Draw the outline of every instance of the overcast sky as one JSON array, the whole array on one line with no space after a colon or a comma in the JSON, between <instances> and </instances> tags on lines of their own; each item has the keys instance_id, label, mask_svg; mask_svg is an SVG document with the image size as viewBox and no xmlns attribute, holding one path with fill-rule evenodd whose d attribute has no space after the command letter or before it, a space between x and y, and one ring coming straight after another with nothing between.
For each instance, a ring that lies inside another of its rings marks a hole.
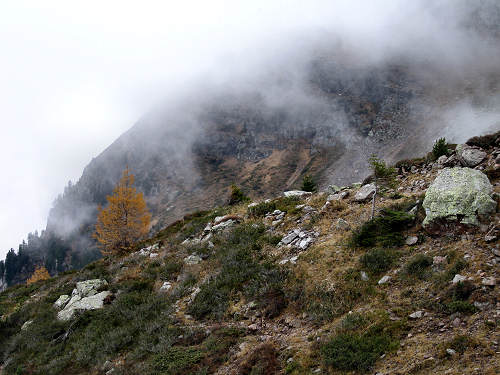
<instances>
[{"instance_id":1,"label":"overcast sky","mask_svg":"<svg viewBox=\"0 0 500 375\"><path fill-rule=\"evenodd\" d=\"M339 33L353 43L376 59L403 45L418 46L422 39L408 39L425 36L424 40L434 40L446 31L437 32L432 18L416 17L419 7L429 1L387 0L372 1L336 0L231 0L97 1L43 1L3 0L0 4L0 108L1 123L0 150L3 166L0 188L0 259L10 247L16 247L29 232L44 229L50 206L69 180L77 181L85 166L150 108L167 97L173 97L185 87L206 77L224 76L229 71L241 73L280 54L280 47L313 30ZM463 45L451 43L449 37L445 42L461 52ZM455 52L446 54L457 60Z\"/></svg>"}]
</instances>

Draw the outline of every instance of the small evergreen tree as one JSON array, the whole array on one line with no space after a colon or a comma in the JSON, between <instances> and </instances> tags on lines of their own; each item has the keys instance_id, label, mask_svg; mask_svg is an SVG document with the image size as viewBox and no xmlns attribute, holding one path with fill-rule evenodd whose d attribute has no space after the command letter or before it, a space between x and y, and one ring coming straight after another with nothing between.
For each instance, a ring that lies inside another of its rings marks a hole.
<instances>
[{"instance_id":1,"label":"small evergreen tree","mask_svg":"<svg viewBox=\"0 0 500 375\"><path fill-rule=\"evenodd\" d=\"M317 185L312 176L310 175L305 175L303 178L301 188L302 191L311 192L316 192L317 190Z\"/></svg>"},{"instance_id":2,"label":"small evergreen tree","mask_svg":"<svg viewBox=\"0 0 500 375\"><path fill-rule=\"evenodd\" d=\"M144 237L148 233L151 218L151 214L148 212L144 198L142 193L137 192L133 186L134 182L134 177L127 168L124 172L121 179L115 188L112 195L107 197L108 204L106 208L99 207L96 229L94 236L97 240L100 248L103 255L118 254L128 251L132 248L135 242Z\"/></svg>"},{"instance_id":3,"label":"small evergreen tree","mask_svg":"<svg viewBox=\"0 0 500 375\"><path fill-rule=\"evenodd\" d=\"M239 187L234 184L232 185L231 186L231 191L229 199L229 205L234 205L239 203L248 201L250 200L243 192Z\"/></svg>"},{"instance_id":4,"label":"small evergreen tree","mask_svg":"<svg viewBox=\"0 0 500 375\"><path fill-rule=\"evenodd\" d=\"M434 143L432 153L434 160L436 160L440 157L444 155L444 156L448 156L449 155L449 151L446 140L445 138L440 138Z\"/></svg>"},{"instance_id":5,"label":"small evergreen tree","mask_svg":"<svg viewBox=\"0 0 500 375\"><path fill-rule=\"evenodd\" d=\"M41 266L42 267L37 267L32 275L27 281L27 285L29 285L38 281L50 279L50 275L45 267Z\"/></svg>"},{"instance_id":6,"label":"small evergreen tree","mask_svg":"<svg viewBox=\"0 0 500 375\"><path fill-rule=\"evenodd\" d=\"M375 188L375 192L372 199L372 209L371 218L373 219L375 212L377 195L385 190L395 188L397 184L396 175L397 171L394 167L390 167L386 165L385 161L379 158L375 155L372 155L369 159L369 163L373 173L374 179Z\"/></svg>"}]
</instances>

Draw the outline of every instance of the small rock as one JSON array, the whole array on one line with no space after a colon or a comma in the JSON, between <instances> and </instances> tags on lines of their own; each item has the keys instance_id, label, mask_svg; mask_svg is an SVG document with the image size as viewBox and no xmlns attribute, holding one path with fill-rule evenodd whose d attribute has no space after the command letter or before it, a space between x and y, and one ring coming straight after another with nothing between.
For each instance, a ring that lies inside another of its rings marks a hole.
<instances>
[{"instance_id":1,"label":"small rock","mask_svg":"<svg viewBox=\"0 0 500 375\"><path fill-rule=\"evenodd\" d=\"M336 229L345 231L350 230L350 226L348 222L345 220L341 218L338 218L335 225Z\"/></svg>"},{"instance_id":2,"label":"small rock","mask_svg":"<svg viewBox=\"0 0 500 375\"><path fill-rule=\"evenodd\" d=\"M424 314L423 311L417 311L413 313L408 316L412 319L418 319L422 318Z\"/></svg>"},{"instance_id":3,"label":"small rock","mask_svg":"<svg viewBox=\"0 0 500 375\"><path fill-rule=\"evenodd\" d=\"M391 278L390 276L386 275L382 277L378 282L379 286L380 285L387 283Z\"/></svg>"},{"instance_id":4,"label":"small rock","mask_svg":"<svg viewBox=\"0 0 500 375\"><path fill-rule=\"evenodd\" d=\"M250 331L255 332L258 330L258 325L255 323L250 325L249 324L248 328Z\"/></svg>"},{"instance_id":5,"label":"small rock","mask_svg":"<svg viewBox=\"0 0 500 375\"><path fill-rule=\"evenodd\" d=\"M293 190L291 191L287 191L283 193L285 197L303 197L312 195L312 193L310 192L303 191L297 190Z\"/></svg>"},{"instance_id":6,"label":"small rock","mask_svg":"<svg viewBox=\"0 0 500 375\"><path fill-rule=\"evenodd\" d=\"M482 285L488 286L491 287L495 287L496 283L496 279L493 275L492 277L486 277L482 279Z\"/></svg>"},{"instance_id":7,"label":"small rock","mask_svg":"<svg viewBox=\"0 0 500 375\"><path fill-rule=\"evenodd\" d=\"M361 188L356 194L354 198L355 202L363 202L372 198L376 191L376 188L374 184L368 184L361 187Z\"/></svg>"},{"instance_id":8,"label":"small rock","mask_svg":"<svg viewBox=\"0 0 500 375\"><path fill-rule=\"evenodd\" d=\"M453 320L452 325L455 327L459 327L461 322L461 320L457 317Z\"/></svg>"},{"instance_id":9,"label":"small rock","mask_svg":"<svg viewBox=\"0 0 500 375\"><path fill-rule=\"evenodd\" d=\"M27 321L22 325L21 330L23 331L27 330L29 326L33 323L33 320L29 320Z\"/></svg>"},{"instance_id":10,"label":"small rock","mask_svg":"<svg viewBox=\"0 0 500 375\"><path fill-rule=\"evenodd\" d=\"M152 253L148 256L150 256L150 258L154 258L158 257L159 254L157 253Z\"/></svg>"},{"instance_id":11,"label":"small rock","mask_svg":"<svg viewBox=\"0 0 500 375\"><path fill-rule=\"evenodd\" d=\"M407 237L406 241L406 245L411 246L416 245L418 242L418 237L414 236L410 236L408 237Z\"/></svg>"},{"instance_id":12,"label":"small rock","mask_svg":"<svg viewBox=\"0 0 500 375\"><path fill-rule=\"evenodd\" d=\"M361 280L364 281L368 281L369 279L369 278L366 272L365 271L361 271Z\"/></svg>"},{"instance_id":13,"label":"small rock","mask_svg":"<svg viewBox=\"0 0 500 375\"><path fill-rule=\"evenodd\" d=\"M197 255L191 255L185 258L184 259L184 263L188 265L194 265L198 264L203 260Z\"/></svg>"},{"instance_id":14,"label":"small rock","mask_svg":"<svg viewBox=\"0 0 500 375\"><path fill-rule=\"evenodd\" d=\"M160 291L165 292L171 289L172 288L172 284L170 282L166 281L166 283L165 281L161 287L160 286Z\"/></svg>"},{"instance_id":15,"label":"small rock","mask_svg":"<svg viewBox=\"0 0 500 375\"><path fill-rule=\"evenodd\" d=\"M450 348L448 348L447 350L446 348L446 353L451 356L454 356L456 353L456 351Z\"/></svg>"},{"instance_id":16,"label":"small rock","mask_svg":"<svg viewBox=\"0 0 500 375\"><path fill-rule=\"evenodd\" d=\"M457 282L462 282L466 280L466 277L459 274L456 274L453 279L452 282L454 284L459 283Z\"/></svg>"},{"instance_id":17,"label":"small rock","mask_svg":"<svg viewBox=\"0 0 500 375\"><path fill-rule=\"evenodd\" d=\"M484 237L484 241L488 243L489 243L493 242L497 240L497 236L493 235L487 235Z\"/></svg>"},{"instance_id":18,"label":"small rock","mask_svg":"<svg viewBox=\"0 0 500 375\"><path fill-rule=\"evenodd\" d=\"M447 263L447 257L445 256L434 256L433 259L433 265L439 266Z\"/></svg>"}]
</instances>

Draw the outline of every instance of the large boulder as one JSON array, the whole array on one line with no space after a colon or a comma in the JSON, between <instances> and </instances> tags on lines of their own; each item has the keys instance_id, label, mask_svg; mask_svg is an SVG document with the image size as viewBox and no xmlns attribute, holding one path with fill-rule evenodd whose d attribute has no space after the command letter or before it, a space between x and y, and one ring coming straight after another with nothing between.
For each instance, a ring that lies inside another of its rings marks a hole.
<instances>
[{"instance_id":1,"label":"large boulder","mask_svg":"<svg viewBox=\"0 0 500 375\"><path fill-rule=\"evenodd\" d=\"M496 203L492 198L493 192L493 188L487 176L480 171L468 168L460 168L445 168L440 172L435 180L427 190L423 205L426 215L423 225L428 227L432 224L439 223L445 221L458 222L462 224L475 226L479 225L479 218L484 218L495 212L496 208Z\"/></svg>"},{"instance_id":2,"label":"large boulder","mask_svg":"<svg viewBox=\"0 0 500 375\"><path fill-rule=\"evenodd\" d=\"M456 146L456 155L461 164L465 167L474 167L480 164L486 157L487 153L477 147L474 147L463 144Z\"/></svg>"},{"instance_id":3,"label":"large boulder","mask_svg":"<svg viewBox=\"0 0 500 375\"><path fill-rule=\"evenodd\" d=\"M70 320L73 316L76 311L89 310L93 310L102 308L104 304L104 300L112 293L109 291L104 291L93 295L83 298L77 295L73 297L63 310L59 311L57 315L58 319L63 321Z\"/></svg>"},{"instance_id":4,"label":"large boulder","mask_svg":"<svg viewBox=\"0 0 500 375\"><path fill-rule=\"evenodd\" d=\"M106 297L112 294L110 291L106 291L98 292L100 288L108 285L107 280L96 279L77 282L76 287L72 292L71 297L67 295L61 295L54 304L55 308L62 309L57 315L59 320L67 320L71 319L75 312L79 310L90 310L102 308Z\"/></svg>"}]
</instances>

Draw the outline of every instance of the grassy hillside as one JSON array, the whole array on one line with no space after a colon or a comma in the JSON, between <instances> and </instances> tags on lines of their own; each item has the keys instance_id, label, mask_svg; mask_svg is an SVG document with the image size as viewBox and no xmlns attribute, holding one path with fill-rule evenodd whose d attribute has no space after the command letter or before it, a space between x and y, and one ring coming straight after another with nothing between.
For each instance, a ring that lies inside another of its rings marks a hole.
<instances>
[{"instance_id":1,"label":"grassy hillside","mask_svg":"<svg viewBox=\"0 0 500 375\"><path fill-rule=\"evenodd\" d=\"M375 219L370 221L371 202L359 203L353 200L358 187L344 188L350 194L343 200L332 200L326 205L328 193L319 193L302 197L280 197L248 207L248 203L195 213L167 227L136 247L138 251L122 258L103 258L76 272L69 272L28 286L19 284L0 294L0 355L3 374L338 374L345 373L418 374L496 374L500 372L498 329L500 322L498 286L483 285L486 277L498 278L498 246L496 239L485 242L485 232L447 233L432 237L423 230L421 223L425 214L420 204L427 188L440 170L424 159L399 163L398 189L386 193L380 198ZM69 321L59 321L54 303L62 294L71 294L76 282L97 278L106 280L114 298L107 299L103 308L79 313ZM496 192L500 194L500 183L493 167L499 148L487 144L489 155L480 167L487 170ZM450 281L458 274L468 277L466 281L454 284ZM294 230L298 230L294 246L286 245ZM158 249L139 250L158 243ZM494 216L491 220L494 229L499 217ZM213 230L220 223L228 227Z\"/></svg>"}]
</instances>

